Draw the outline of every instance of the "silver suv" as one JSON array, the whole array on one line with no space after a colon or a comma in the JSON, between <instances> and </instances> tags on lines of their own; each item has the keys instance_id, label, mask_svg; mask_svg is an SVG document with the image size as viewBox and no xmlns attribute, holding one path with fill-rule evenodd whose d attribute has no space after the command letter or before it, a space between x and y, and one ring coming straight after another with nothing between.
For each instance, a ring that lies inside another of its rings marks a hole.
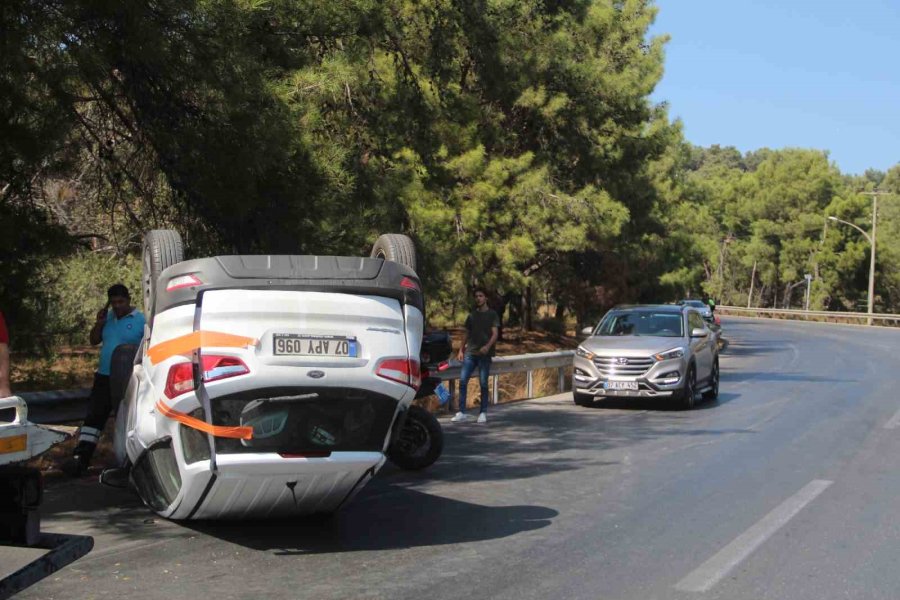
<instances>
[{"instance_id":1,"label":"silver suv","mask_svg":"<svg viewBox=\"0 0 900 600\"><path fill-rule=\"evenodd\" d=\"M591 404L597 398L614 397L669 398L685 409L693 408L697 392L707 399L714 399L718 396L719 370L717 334L710 330L698 310L690 306L661 305L618 306L607 313L596 328L587 328L582 332L590 336L576 349L572 386L575 403L583 406Z\"/></svg>"}]
</instances>

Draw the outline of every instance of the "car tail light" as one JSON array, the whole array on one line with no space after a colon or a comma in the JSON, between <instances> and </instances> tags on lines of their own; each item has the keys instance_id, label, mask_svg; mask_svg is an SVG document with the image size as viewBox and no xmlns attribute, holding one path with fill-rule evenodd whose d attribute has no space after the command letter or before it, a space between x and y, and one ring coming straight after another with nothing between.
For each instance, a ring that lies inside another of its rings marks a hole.
<instances>
[{"instance_id":1,"label":"car tail light","mask_svg":"<svg viewBox=\"0 0 900 600\"><path fill-rule=\"evenodd\" d=\"M410 386L414 389L418 389L421 383L421 376L420 365L418 361L412 359L400 358L389 358L381 361L376 368L376 374L383 378Z\"/></svg>"},{"instance_id":2,"label":"car tail light","mask_svg":"<svg viewBox=\"0 0 900 600\"><path fill-rule=\"evenodd\" d=\"M230 356L202 355L203 381L208 382L216 381L249 373L249 369L241 359ZM193 364L189 362L182 362L172 366L169 371L164 392L167 397L171 399L194 389Z\"/></svg>"},{"instance_id":3,"label":"car tail light","mask_svg":"<svg viewBox=\"0 0 900 600\"><path fill-rule=\"evenodd\" d=\"M409 277L403 277L400 283L400 286L405 288L410 289L417 291L421 291L419 283L415 280Z\"/></svg>"},{"instance_id":4,"label":"car tail light","mask_svg":"<svg viewBox=\"0 0 900 600\"><path fill-rule=\"evenodd\" d=\"M167 292L187 287L202 285L204 283L194 274L188 274L171 278L168 282L166 289Z\"/></svg>"},{"instance_id":5,"label":"car tail light","mask_svg":"<svg viewBox=\"0 0 900 600\"><path fill-rule=\"evenodd\" d=\"M188 392L194 389L193 374L193 365L189 362L182 362L172 366L169 371L164 392L167 397L171 399Z\"/></svg>"}]
</instances>

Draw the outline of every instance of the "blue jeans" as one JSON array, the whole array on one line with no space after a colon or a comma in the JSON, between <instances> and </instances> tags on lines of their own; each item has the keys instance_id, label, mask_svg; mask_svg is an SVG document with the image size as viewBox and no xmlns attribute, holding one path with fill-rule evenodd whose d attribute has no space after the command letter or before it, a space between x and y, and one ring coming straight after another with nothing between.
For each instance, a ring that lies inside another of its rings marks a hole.
<instances>
[{"instance_id":1,"label":"blue jeans","mask_svg":"<svg viewBox=\"0 0 900 600\"><path fill-rule=\"evenodd\" d=\"M481 394L481 402L480 406L481 412L486 412L489 400L489 395L488 382L490 373L491 357L482 355L473 355L467 353L464 358L461 374L460 396L459 405L459 411L464 413L466 409L468 384L469 380L476 368L478 368Z\"/></svg>"}]
</instances>

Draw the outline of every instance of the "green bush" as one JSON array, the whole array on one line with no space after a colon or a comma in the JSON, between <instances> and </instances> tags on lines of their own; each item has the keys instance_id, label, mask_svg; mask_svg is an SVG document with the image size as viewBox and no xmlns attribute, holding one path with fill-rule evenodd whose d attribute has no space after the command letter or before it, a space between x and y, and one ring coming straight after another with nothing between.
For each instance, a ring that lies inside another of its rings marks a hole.
<instances>
[{"instance_id":1,"label":"green bush","mask_svg":"<svg viewBox=\"0 0 900 600\"><path fill-rule=\"evenodd\" d=\"M32 332L33 337L44 340L43 349L52 351L55 346L87 344L89 332L95 320L96 314L106 303L106 291L112 284L123 283L130 290L133 304L141 310L141 294L140 289L141 267L140 258L133 256L117 257L112 255L89 252L82 252L48 263L40 274L45 292L45 303L48 308L48 318L40 325L42 330Z\"/></svg>"}]
</instances>

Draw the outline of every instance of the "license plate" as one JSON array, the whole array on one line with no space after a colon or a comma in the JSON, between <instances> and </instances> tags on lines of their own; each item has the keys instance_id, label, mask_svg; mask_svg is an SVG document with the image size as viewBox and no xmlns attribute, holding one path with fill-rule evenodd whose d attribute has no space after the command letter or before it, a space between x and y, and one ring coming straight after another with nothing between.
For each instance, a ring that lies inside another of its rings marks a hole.
<instances>
[{"instance_id":1,"label":"license plate","mask_svg":"<svg viewBox=\"0 0 900 600\"><path fill-rule=\"evenodd\" d=\"M639 388L638 383L634 381L608 381L604 383L604 389L615 390L628 390L637 391Z\"/></svg>"},{"instance_id":2,"label":"license plate","mask_svg":"<svg viewBox=\"0 0 900 600\"><path fill-rule=\"evenodd\" d=\"M354 358L358 356L358 344L356 339L342 336L313 335L284 333L284 334L273 334L273 354L279 356L316 356L349 357Z\"/></svg>"}]
</instances>

